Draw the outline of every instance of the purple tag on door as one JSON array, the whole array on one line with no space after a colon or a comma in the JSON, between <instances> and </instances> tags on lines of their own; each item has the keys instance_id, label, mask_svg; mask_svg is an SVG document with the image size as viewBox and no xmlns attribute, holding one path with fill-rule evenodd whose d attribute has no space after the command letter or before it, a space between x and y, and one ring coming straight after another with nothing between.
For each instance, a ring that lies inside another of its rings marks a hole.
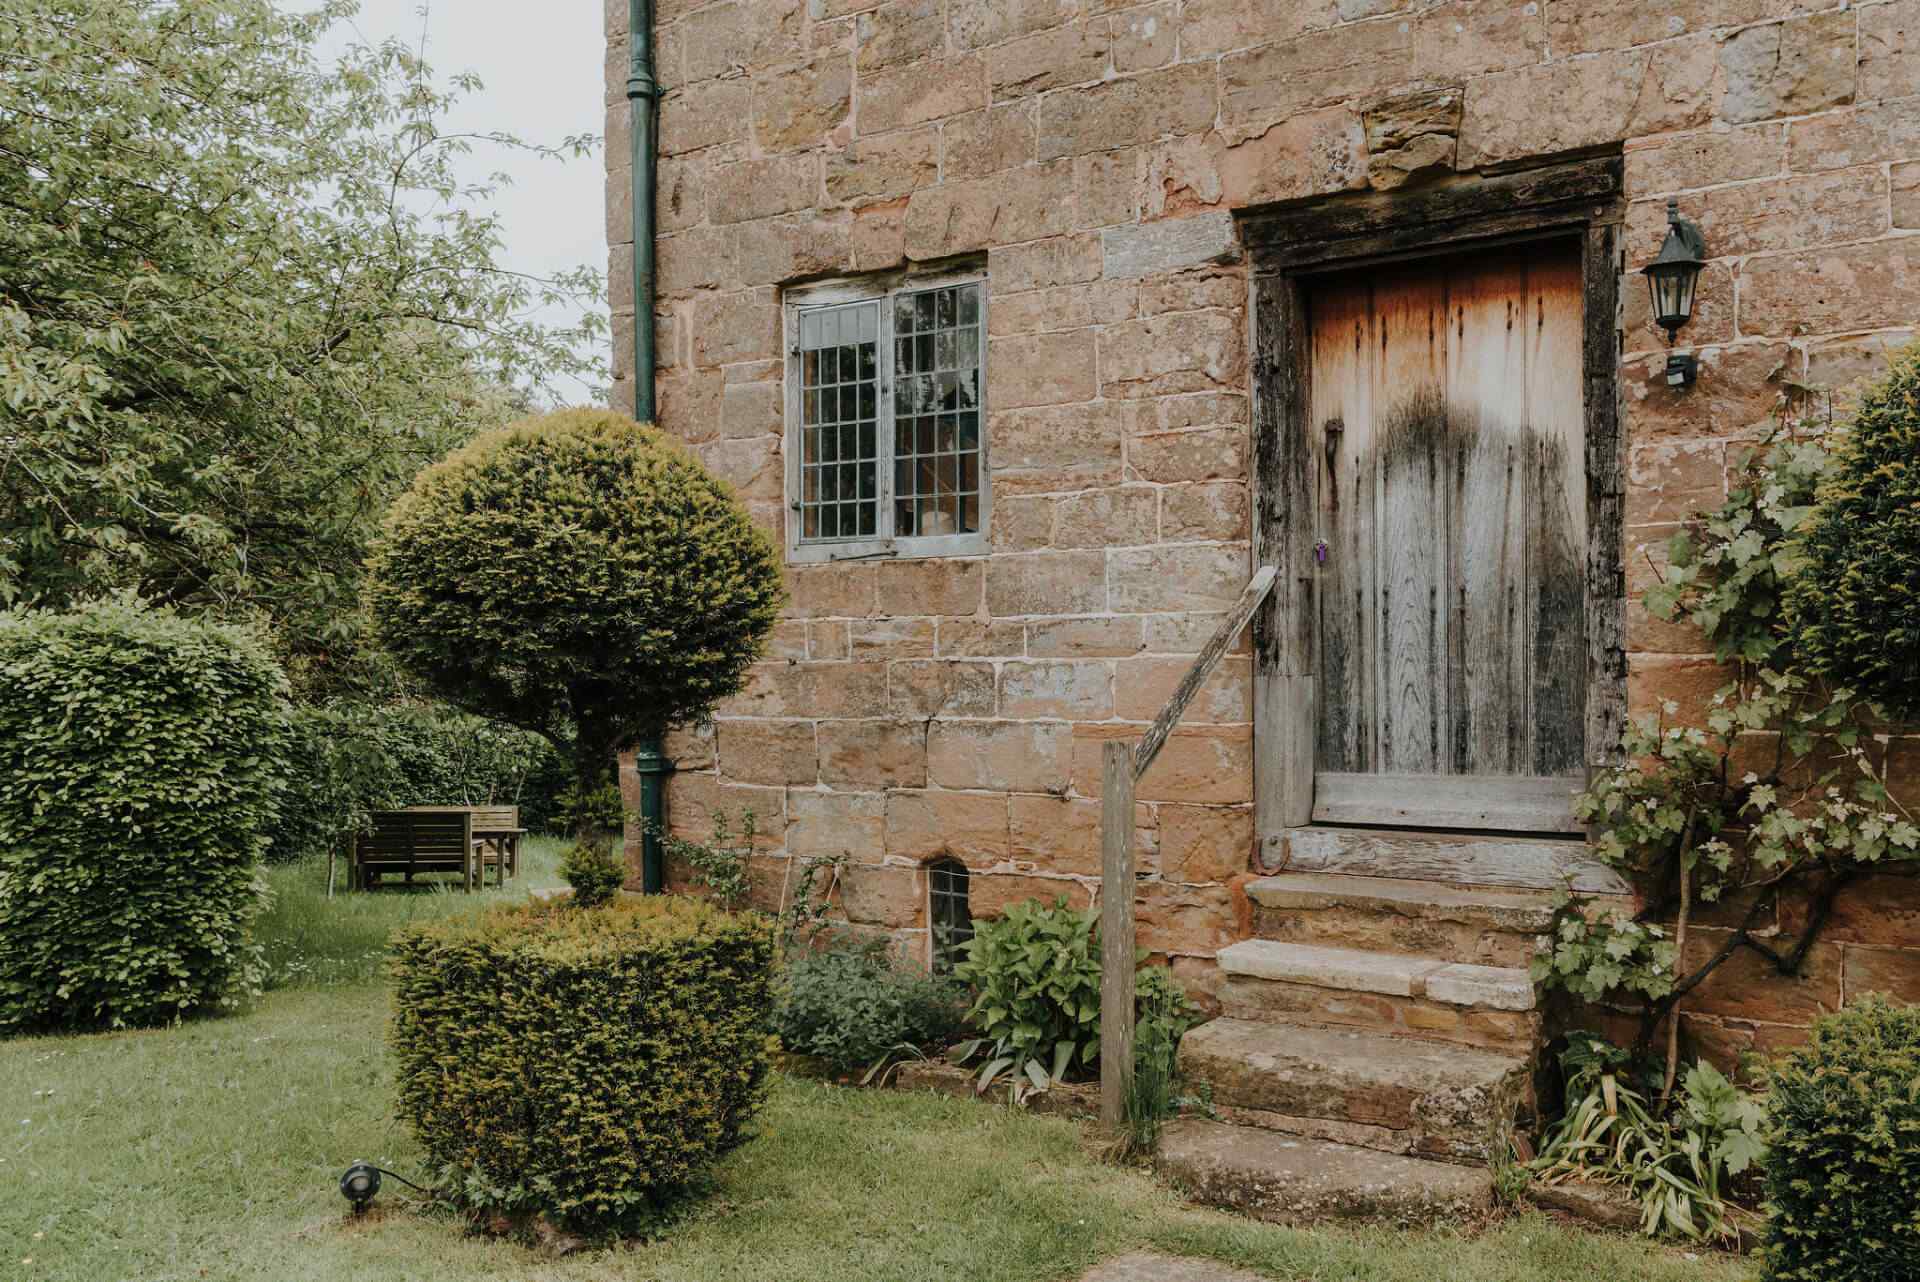
<instances>
[{"instance_id":1,"label":"purple tag on door","mask_svg":"<svg viewBox=\"0 0 1920 1282\"><path fill-rule=\"evenodd\" d=\"M1325 565L1329 551L1328 544L1322 540L1317 542L1314 548L1314 557L1316 565Z\"/></svg>"}]
</instances>

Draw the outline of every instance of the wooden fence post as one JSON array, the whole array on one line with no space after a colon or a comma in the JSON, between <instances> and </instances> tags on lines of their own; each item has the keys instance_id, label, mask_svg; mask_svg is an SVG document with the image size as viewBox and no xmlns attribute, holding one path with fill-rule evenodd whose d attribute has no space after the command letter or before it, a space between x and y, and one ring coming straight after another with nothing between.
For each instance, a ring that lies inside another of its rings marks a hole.
<instances>
[{"instance_id":1,"label":"wooden fence post","mask_svg":"<svg viewBox=\"0 0 1920 1282\"><path fill-rule=\"evenodd\" d=\"M1133 747L1124 741L1108 741L1104 747L1102 796L1101 981L1101 1123L1116 1133L1124 1124L1134 1065L1135 968L1135 907L1134 816L1135 764Z\"/></svg>"}]
</instances>

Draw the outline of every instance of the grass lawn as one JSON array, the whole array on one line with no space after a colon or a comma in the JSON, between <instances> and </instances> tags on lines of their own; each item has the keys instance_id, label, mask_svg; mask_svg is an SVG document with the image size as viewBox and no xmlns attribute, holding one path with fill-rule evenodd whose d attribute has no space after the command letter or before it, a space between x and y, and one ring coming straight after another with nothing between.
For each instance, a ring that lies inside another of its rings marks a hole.
<instances>
[{"instance_id":1,"label":"grass lawn","mask_svg":"<svg viewBox=\"0 0 1920 1282\"><path fill-rule=\"evenodd\" d=\"M383 1040L388 998L377 960L386 929L414 915L464 910L471 902L460 893L324 898L324 867L275 870L279 902L264 927L279 986L248 1013L160 1031L0 1042L0 1279L113 1279L408 1280L648 1279L663 1282L1066 1280L1099 1259L1139 1246L1217 1257L1279 1279L1541 1282L1608 1278L1716 1282L1749 1276L1742 1262L1567 1229L1537 1215L1515 1216L1477 1233L1291 1232L1188 1208L1144 1174L1099 1164L1074 1124L931 1095L851 1090L779 1079L756 1139L725 1163L716 1194L661 1242L552 1260L516 1245L474 1236L391 1181L366 1220L348 1221L334 1182L349 1160L364 1157L412 1174L419 1152L392 1116ZM556 848L540 844L508 895L551 879Z\"/></svg>"}]
</instances>

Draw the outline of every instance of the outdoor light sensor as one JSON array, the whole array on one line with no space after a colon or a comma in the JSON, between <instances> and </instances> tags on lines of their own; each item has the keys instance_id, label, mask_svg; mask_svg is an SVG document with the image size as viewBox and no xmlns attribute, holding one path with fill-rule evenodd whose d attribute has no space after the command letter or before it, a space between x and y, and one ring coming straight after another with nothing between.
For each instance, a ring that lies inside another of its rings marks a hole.
<instances>
[{"instance_id":1,"label":"outdoor light sensor","mask_svg":"<svg viewBox=\"0 0 1920 1282\"><path fill-rule=\"evenodd\" d=\"M1679 329L1690 321L1697 293L1697 283L1707 257L1704 237L1697 225L1679 215L1677 200L1668 200L1668 233L1658 256L1642 273L1648 280L1655 323L1666 330L1670 348ZM1697 377L1697 358L1691 353L1670 352L1667 364L1667 382L1676 388L1691 385Z\"/></svg>"},{"instance_id":2,"label":"outdoor light sensor","mask_svg":"<svg viewBox=\"0 0 1920 1282\"><path fill-rule=\"evenodd\" d=\"M353 1214L357 1215L363 1212L370 1201L379 1191L381 1184L381 1173L379 1168L363 1161L352 1164L341 1177L339 1184L342 1195L350 1202Z\"/></svg>"}]
</instances>

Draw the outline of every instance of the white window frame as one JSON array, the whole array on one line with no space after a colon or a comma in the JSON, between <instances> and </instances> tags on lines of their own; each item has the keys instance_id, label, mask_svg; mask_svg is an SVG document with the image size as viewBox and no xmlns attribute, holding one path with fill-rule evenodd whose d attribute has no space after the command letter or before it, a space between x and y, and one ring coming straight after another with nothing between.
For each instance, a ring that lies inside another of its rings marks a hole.
<instances>
[{"instance_id":1,"label":"white window frame","mask_svg":"<svg viewBox=\"0 0 1920 1282\"><path fill-rule=\"evenodd\" d=\"M783 309L786 552L789 562L812 563L884 558L912 558L980 555L988 551L991 511L987 385L988 286L985 270L920 271L822 282L786 292ZM904 537L892 534L895 519L894 304L899 297L956 285L973 285L979 288L979 462L978 530L970 533ZM802 538L802 443L800 317L806 311L858 302L879 303L879 325L876 442L877 534L870 538L805 542Z\"/></svg>"}]
</instances>

